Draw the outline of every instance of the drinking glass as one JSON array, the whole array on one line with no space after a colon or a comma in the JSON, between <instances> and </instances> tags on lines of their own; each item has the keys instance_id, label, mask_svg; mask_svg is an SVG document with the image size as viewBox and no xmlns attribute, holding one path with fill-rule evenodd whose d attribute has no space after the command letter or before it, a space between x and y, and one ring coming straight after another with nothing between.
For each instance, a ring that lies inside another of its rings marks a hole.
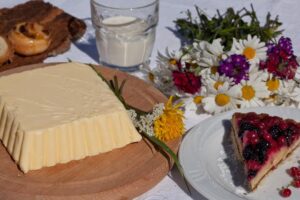
<instances>
[{"instance_id":1,"label":"drinking glass","mask_svg":"<svg viewBox=\"0 0 300 200\"><path fill-rule=\"evenodd\" d=\"M91 0L91 9L92 21L95 31L97 48L98 50L100 63L107 66L117 68L126 71L136 71L140 66L148 61L152 51L155 39L155 35L158 18L159 0Z\"/></svg>"}]
</instances>

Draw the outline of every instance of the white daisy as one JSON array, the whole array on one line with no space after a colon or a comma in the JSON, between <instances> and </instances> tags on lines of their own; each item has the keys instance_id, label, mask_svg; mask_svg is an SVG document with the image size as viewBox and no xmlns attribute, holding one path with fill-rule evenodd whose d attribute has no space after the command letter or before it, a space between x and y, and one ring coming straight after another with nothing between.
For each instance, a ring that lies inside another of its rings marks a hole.
<instances>
[{"instance_id":1,"label":"white daisy","mask_svg":"<svg viewBox=\"0 0 300 200\"><path fill-rule=\"evenodd\" d=\"M222 86L218 87L218 90L213 90L215 89L210 90L208 95L202 99L203 106L204 110L208 112L213 114L222 112L237 108L237 102L236 95L237 97L237 92L234 87L230 87L228 82L225 82Z\"/></svg>"},{"instance_id":2,"label":"white daisy","mask_svg":"<svg viewBox=\"0 0 300 200\"><path fill-rule=\"evenodd\" d=\"M158 63L156 67L152 69L151 69L149 65L144 65L141 67L141 71L143 74L144 79L148 81L152 84L153 84L164 93L168 95L172 95L176 94L177 91L175 86L173 82L172 75L172 71L170 68L166 67L164 63Z\"/></svg>"},{"instance_id":3,"label":"white daisy","mask_svg":"<svg viewBox=\"0 0 300 200\"><path fill-rule=\"evenodd\" d=\"M294 79L299 82L300 80L300 67L297 67L297 68ZM300 63L300 60L297 59L297 62Z\"/></svg>"},{"instance_id":4,"label":"white daisy","mask_svg":"<svg viewBox=\"0 0 300 200\"><path fill-rule=\"evenodd\" d=\"M295 82L292 80L283 80L275 76L272 75L274 74L269 74L269 76L265 83L269 92L270 92L270 97L266 99L266 101L268 104L269 105L283 105L281 104L287 105L289 104L292 99L293 101L293 99L296 94L290 95L293 93L295 86Z\"/></svg>"},{"instance_id":5,"label":"white daisy","mask_svg":"<svg viewBox=\"0 0 300 200\"><path fill-rule=\"evenodd\" d=\"M207 42L200 42L198 46L196 45L194 45L194 48L203 51L203 56L206 57L212 57L210 56L216 57L214 56L221 58L223 56L224 52L224 47L221 43L221 39L219 38L220 39L215 39L211 44Z\"/></svg>"},{"instance_id":6,"label":"white daisy","mask_svg":"<svg viewBox=\"0 0 300 200\"><path fill-rule=\"evenodd\" d=\"M217 91L220 86L224 85L225 82L229 83L229 86L231 86L235 84L233 79L224 75L219 75L219 73L211 74L213 73L204 73L206 74L202 74L202 84L206 86L211 90L215 90Z\"/></svg>"},{"instance_id":7,"label":"white daisy","mask_svg":"<svg viewBox=\"0 0 300 200\"><path fill-rule=\"evenodd\" d=\"M180 50L176 52L174 51L170 52L168 48L166 48L164 56L162 53L158 52L157 60L157 64L160 65L162 65L172 70L177 70L178 68L179 63L181 67L184 63L190 61L191 59L191 58L190 54L186 53L184 53L185 49L183 48Z\"/></svg>"},{"instance_id":8,"label":"white daisy","mask_svg":"<svg viewBox=\"0 0 300 200\"><path fill-rule=\"evenodd\" d=\"M193 102L196 106L200 106L202 103L203 98L206 96L207 96L208 90L207 92L207 87L203 85L202 86L200 90L200 91L193 95Z\"/></svg>"},{"instance_id":9,"label":"white daisy","mask_svg":"<svg viewBox=\"0 0 300 200\"><path fill-rule=\"evenodd\" d=\"M247 39L238 41L234 38L233 37L233 42L231 50L231 53L236 54L241 54L245 56L250 63L251 64L257 64L261 61L259 60L264 60L266 59L266 55L267 47L266 47L264 42L260 42L260 40L257 36L251 37L253 36L249 35L248 34Z\"/></svg>"},{"instance_id":10,"label":"white daisy","mask_svg":"<svg viewBox=\"0 0 300 200\"><path fill-rule=\"evenodd\" d=\"M221 43L221 39L215 39L211 44L205 41L201 41L198 43L194 43L193 45L194 49L192 50L196 53L194 53L194 57L197 62L198 65L205 68L200 72L203 73L207 73L207 71L210 73L216 73L221 59L225 57L224 51L224 47Z\"/></svg>"},{"instance_id":11,"label":"white daisy","mask_svg":"<svg viewBox=\"0 0 300 200\"><path fill-rule=\"evenodd\" d=\"M294 104L295 104L297 108L300 108L300 89L299 85L296 85L294 88L294 89L290 96L291 96L291 100L292 99Z\"/></svg>"},{"instance_id":12,"label":"white daisy","mask_svg":"<svg viewBox=\"0 0 300 200\"><path fill-rule=\"evenodd\" d=\"M270 94L266 85L265 81L266 77L264 73L265 72L257 71L256 72L252 71L249 76L249 80L242 80L239 84L235 86L239 92L239 98L238 102L240 106L240 108L265 106L265 104L263 100L264 98L268 98Z\"/></svg>"}]
</instances>

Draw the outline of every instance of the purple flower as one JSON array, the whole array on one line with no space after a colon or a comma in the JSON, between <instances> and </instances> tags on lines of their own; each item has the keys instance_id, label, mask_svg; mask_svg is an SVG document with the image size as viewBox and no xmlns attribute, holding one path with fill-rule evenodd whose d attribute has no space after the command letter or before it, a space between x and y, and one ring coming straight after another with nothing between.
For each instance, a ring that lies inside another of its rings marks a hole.
<instances>
[{"instance_id":1,"label":"purple flower","mask_svg":"<svg viewBox=\"0 0 300 200\"><path fill-rule=\"evenodd\" d=\"M221 61L220 64L219 68L218 66L218 71L221 75L225 75L226 76L234 79L235 83L240 83L242 79L243 80L248 80L248 74L250 65L249 64L245 56L241 55L234 54L232 55L226 59Z\"/></svg>"},{"instance_id":2,"label":"purple flower","mask_svg":"<svg viewBox=\"0 0 300 200\"><path fill-rule=\"evenodd\" d=\"M290 38L281 37L278 42L279 43L267 44L268 49L267 53L267 57L268 56L266 61L261 61L260 65L260 69L267 69L268 72L273 74L284 79L293 79L295 76L296 71L299 65L296 59L296 57L293 53L292 43Z\"/></svg>"},{"instance_id":3,"label":"purple flower","mask_svg":"<svg viewBox=\"0 0 300 200\"><path fill-rule=\"evenodd\" d=\"M266 44L267 50L267 54L271 53L272 49L277 45L273 43L268 43Z\"/></svg>"},{"instance_id":4,"label":"purple flower","mask_svg":"<svg viewBox=\"0 0 300 200\"><path fill-rule=\"evenodd\" d=\"M291 56L293 55L293 51L291 39L286 37L281 37L278 42L278 45L280 49L284 51L287 55L287 56Z\"/></svg>"}]
</instances>

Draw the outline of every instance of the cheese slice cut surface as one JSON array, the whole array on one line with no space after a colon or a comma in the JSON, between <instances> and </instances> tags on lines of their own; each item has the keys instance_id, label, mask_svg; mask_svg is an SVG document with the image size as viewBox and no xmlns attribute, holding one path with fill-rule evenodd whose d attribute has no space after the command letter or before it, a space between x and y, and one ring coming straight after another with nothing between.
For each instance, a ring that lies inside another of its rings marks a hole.
<instances>
[{"instance_id":1,"label":"cheese slice cut surface","mask_svg":"<svg viewBox=\"0 0 300 200\"><path fill-rule=\"evenodd\" d=\"M127 114L126 110L106 84L89 66L77 63L65 63L31 70L0 77L0 109L1 113L0 122L0 139L22 171L26 172L48 166L52 166L58 163L64 163L105 152L122 147L130 143L140 141L142 137L136 130Z\"/></svg>"}]
</instances>

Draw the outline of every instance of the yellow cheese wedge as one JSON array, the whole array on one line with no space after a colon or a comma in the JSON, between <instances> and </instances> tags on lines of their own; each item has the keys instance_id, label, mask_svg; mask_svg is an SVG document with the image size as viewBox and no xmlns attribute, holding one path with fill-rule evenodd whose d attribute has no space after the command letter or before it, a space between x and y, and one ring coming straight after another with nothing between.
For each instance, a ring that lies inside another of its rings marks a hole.
<instances>
[{"instance_id":1,"label":"yellow cheese wedge","mask_svg":"<svg viewBox=\"0 0 300 200\"><path fill-rule=\"evenodd\" d=\"M22 72L0 77L0 139L22 171L26 173L30 170L35 170L47 166L52 166L58 163L64 163L105 152L122 147L130 143L141 140L141 136L136 130L127 114L126 110L106 84L89 66L76 63L67 63Z\"/></svg>"}]
</instances>

